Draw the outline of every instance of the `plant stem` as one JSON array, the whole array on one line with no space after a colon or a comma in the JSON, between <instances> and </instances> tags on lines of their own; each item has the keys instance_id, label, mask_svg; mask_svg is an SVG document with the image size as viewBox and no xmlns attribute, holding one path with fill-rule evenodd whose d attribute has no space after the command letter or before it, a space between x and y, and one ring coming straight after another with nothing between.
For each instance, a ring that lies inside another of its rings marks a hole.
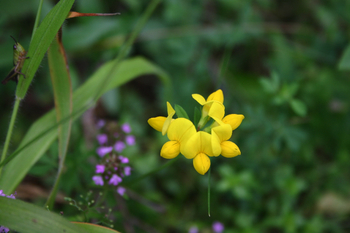
<instances>
[{"instance_id":1,"label":"plant stem","mask_svg":"<svg viewBox=\"0 0 350 233\"><path fill-rule=\"evenodd\" d=\"M39 6L38 9L36 16L36 17L33 29L31 41L33 39L35 32L38 27L41 14L43 2L43 0L40 0Z\"/></svg>"},{"instance_id":2,"label":"plant stem","mask_svg":"<svg viewBox=\"0 0 350 233\"><path fill-rule=\"evenodd\" d=\"M6 137L6 138L3 151L1 156L0 163L4 160L7 154L8 149L10 141L12 134L13 129L15 121L19 107L21 99L20 98L16 97L14 106L10 122L8 130ZM4 167L0 167L0 178L1 176L2 168Z\"/></svg>"}]
</instances>

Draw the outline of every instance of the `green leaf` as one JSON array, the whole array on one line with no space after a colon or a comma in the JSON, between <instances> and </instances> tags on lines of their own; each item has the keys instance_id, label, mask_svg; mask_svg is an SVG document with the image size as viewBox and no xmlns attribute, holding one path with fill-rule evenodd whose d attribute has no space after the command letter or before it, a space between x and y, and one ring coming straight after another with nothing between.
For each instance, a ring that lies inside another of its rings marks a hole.
<instances>
[{"instance_id":1,"label":"green leaf","mask_svg":"<svg viewBox=\"0 0 350 233\"><path fill-rule=\"evenodd\" d=\"M106 227L94 224L81 222L72 222L77 225L81 228L82 228L87 231L85 232L102 233L120 233L120 232Z\"/></svg>"},{"instance_id":2,"label":"green leaf","mask_svg":"<svg viewBox=\"0 0 350 233\"><path fill-rule=\"evenodd\" d=\"M179 105L175 105L175 110L176 114L180 119L180 117L183 118L189 119L188 115L184 109Z\"/></svg>"},{"instance_id":3,"label":"green leaf","mask_svg":"<svg viewBox=\"0 0 350 233\"><path fill-rule=\"evenodd\" d=\"M299 115L301 116L305 116L307 112L307 108L305 104L301 101L297 99L293 99L290 101L290 105L294 112Z\"/></svg>"},{"instance_id":4,"label":"green leaf","mask_svg":"<svg viewBox=\"0 0 350 233\"><path fill-rule=\"evenodd\" d=\"M44 232L57 233L82 233L80 232L89 233L114 233L119 232L112 229L106 227L88 223L70 222L60 215L57 214L32 204L16 199L8 198L0 196L0 225L5 226L8 228L21 232L32 233Z\"/></svg>"},{"instance_id":5,"label":"green leaf","mask_svg":"<svg viewBox=\"0 0 350 233\"><path fill-rule=\"evenodd\" d=\"M62 28L61 28L52 42L48 51L48 59L52 84L54 92L54 97L56 114L57 122L58 122L68 117L72 114L72 94L71 78L70 76L68 63L66 58L66 54L64 48L62 44ZM59 145L58 149L59 159L59 165L58 172L55 184L52 191L46 204L51 208L53 204L55 199L58 186L59 180L64 164L68 146L70 137L71 127L72 122L73 121L69 120L59 125L58 130L58 135Z\"/></svg>"},{"instance_id":6,"label":"green leaf","mask_svg":"<svg viewBox=\"0 0 350 233\"><path fill-rule=\"evenodd\" d=\"M81 228L76 225L71 223L63 217L59 215L42 208L29 203L24 202L20 200L3 197L0 196L0 225L6 226L6 227L20 232L33 233L43 232L58 233L78 233L83 232Z\"/></svg>"},{"instance_id":7,"label":"green leaf","mask_svg":"<svg viewBox=\"0 0 350 233\"><path fill-rule=\"evenodd\" d=\"M338 66L340 70L350 70L350 45L348 45L348 46L345 50L343 55L340 61Z\"/></svg>"},{"instance_id":8,"label":"green leaf","mask_svg":"<svg viewBox=\"0 0 350 233\"><path fill-rule=\"evenodd\" d=\"M22 73L26 74L26 79L19 79L19 80L16 92L16 97L23 99L25 96L28 88L43 58L55 36L66 18L75 0L60 0L57 4L47 15L43 20L39 27L36 30L30 45L27 55L28 58L24 63L22 70Z\"/></svg>"},{"instance_id":9,"label":"green leaf","mask_svg":"<svg viewBox=\"0 0 350 233\"><path fill-rule=\"evenodd\" d=\"M110 73L110 69L113 68L114 61L110 61L102 66L78 89L73 93L73 114L72 119L75 119L82 114L85 109L95 103L100 96L108 91L121 85L141 75L150 74L154 74L158 75L165 85L170 83L169 78L163 70L143 58L139 57L121 62L116 70L111 73L111 78L108 83L103 83L104 81L103 77ZM36 121L30 128L18 148L10 157L16 156L5 166L0 182L0 186L4 191L6 193L12 193L14 190L34 164L43 154L57 137L57 130L49 130L50 128L55 129L56 124L56 119L54 109ZM104 88L102 92L97 88L102 85Z\"/></svg>"}]
</instances>

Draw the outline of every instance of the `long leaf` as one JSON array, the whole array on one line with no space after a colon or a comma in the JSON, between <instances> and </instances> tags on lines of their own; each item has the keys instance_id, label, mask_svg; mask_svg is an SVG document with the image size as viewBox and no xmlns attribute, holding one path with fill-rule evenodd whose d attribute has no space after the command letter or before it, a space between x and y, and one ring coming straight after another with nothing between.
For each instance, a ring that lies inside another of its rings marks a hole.
<instances>
[{"instance_id":1,"label":"long leaf","mask_svg":"<svg viewBox=\"0 0 350 233\"><path fill-rule=\"evenodd\" d=\"M16 92L16 97L23 99L25 96L28 88L45 54L58 31L65 19L68 15L71 8L75 0L60 0L56 5L47 15L43 20L39 27L36 30L31 42L27 55L30 58L25 61L22 69L22 73L26 74L26 79L19 79L19 80Z\"/></svg>"},{"instance_id":2,"label":"long leaf","mask_svg":"<svg viewBox=\"0 0 350 233\"><path fill-rule=\"evenodd\" d=\"M31 126L17 150L15 158L8 163L4 170L0 184L1 189L3 189L5 193L12 193L14 190L34 164L43 154L57 137L57 130L52 130L45 134L43 133L56 124L55 112L53 110L48 113L39 119ZM143 58L138 57L121 62L116 70L111 75L111 79L109 83L102 83L104 80L100 78L109 73L111 68L114 64L114 61L110 61L98 69L87 82L74 92L73 97L73 114L90 104L95 102L100 96L108 91L121 85L141 75L150 74L157 74L166 85L170 83L169 77L158 67ZM103 84L105 87L101 93L97 88ZM81 112L73 117L73 119L77 118L83 112ZM33 142L34 139L39 137L39 139Z\"/></svg>"},{"instance_id":3,"label":"long leaf","mask_svg":"<svg viewBox=\"0 0 350 233\"><path fill-rule=\"evenodd\" d=\"M59 122L65 118L69 117L72 113L72 89L68 63L67 60L66 53L62 44L62 28L61 28L52 42L49 48L48 53L48 59L52 84L53 85L55 105L57 122ZM51 207L54 201L56 194L59 182L60 177L64 164L70 137L71 128L72 120L69 120L64 123L59 125L58 131L59 151L59 164L58 171L56 179L55 184L48 200L46 204Z\"/></svg>"},{"instance_id":4,"label":"long leaf","mask_svg":"<svg viewBox=\"0 0 350 233\"><path fill-rule=\"evenodd\" d=\"M3 197L0 196L0 225L5 226L9 228L20 232L33 233L43 232L58 233L82 233L80 232L89 233L116 233L117 231L109 228L97 225L86 223L73 222L73 223L70 222L63 217L57 214L37 206L20 200Z\"/></svg>"}]
</instances>

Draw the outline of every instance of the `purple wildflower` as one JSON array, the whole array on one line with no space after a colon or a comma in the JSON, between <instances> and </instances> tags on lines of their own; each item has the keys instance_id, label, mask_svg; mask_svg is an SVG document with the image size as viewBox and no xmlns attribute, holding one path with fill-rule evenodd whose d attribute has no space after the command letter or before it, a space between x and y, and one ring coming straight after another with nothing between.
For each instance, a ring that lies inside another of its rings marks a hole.
<instances>
[{"instance_id":1,"label":"purple wildflower","mask_svg":"<svg viewBox=\"0 0 350 233\"><path fill-rule=\"evenodd\" d=\"M189 230L188 233L198 233L198 228L196 226L192 226Z\"/></svg>"},{"instance_id":2,"label":"purple wildflower","mask_svg":"<svg viewBox=\"0 0 350 233\"><path fill-rule=\"evenodd\" d=\"M124 173L127 177L128 176L131 174L131 167L130 166L126 166L125 168L124 166Z\"/></svg>"},{"instance_id":3,"label":"purple wildflower","mask_svg":"<svg viewBox=\"0 0 350 233\"><path fill-rule=\"evenodd\" d=\"M102 128L105 124L106 122L103 120L99 120L97 123L97 128Z\"/></svg>"},{"instance_id":4,"label":"purple wildflower","mask_svg":"<svg viewBox=\"0 0 350 233\"><path fill-rule=\"evenodd\" d=\"M121 179L118 175L114 174L113 174L112 178L109 180L109 184L112 184L116 186L116 185L122 181L122 177Z\"/></svg>"},{"instance_id":5,"label":"purple wildflower","mask_svg":"<svg viewBox=\"0 0 350 233\"><path fill-rule=\"evenodd\" d=\"M97 148L97 151L96 151L99 156L102 157L106 154L111 152L113 149L113 147L101 147Z\"/></svg>"},{"instance_id":6,"label":"purple wildflower","mask_svg":"<svg viewBox=\"0 0 350 233\"><path fill-rule=\"evenodd\" d=\"M101 176L93 176L92 178L96 185L100 185L103 186L104 182Z\"/></svg>"},{"instance_id":7,"label":"purple wildflower","mask_svg":"<svg viewBox=\"0 0 350 233\"><path fill-rule=\"evenodd\" d=\"M0 233L5 233L9 232L9 228L5 228L7 227L0 226Z\"/></svg>"},{"instance_id":8,"label":"purple wildflower","mask_svg":"<svg viewBox=\"0 0 350 233\"><path fill-rule=\"evenodd\" d=\"M126 136L126 143L129 145L134 145L135 143L135 137L133 135L130 135Z\"/></svg>"},{"instance_id":9,"label":"purple wildflower","mask_svg":"<svg viewBox=\"0 0 350 233\"><path fill-rule=\"evenodd\" d=\"M123 163L129 163L129 159L123 156L119 156L120 162Z\"/></svg>"},{"instance_id":10,"label":"purple wildflower","mask_svg":"<svg viewBox=\"0 0 350 233\"><path fill-rule=\"evenodd\" d=\"M125 147L125 143L121 141L117 141L115 145L114 144L114 148L118 153L119 151L119 153L123 151Z\"/></svg>"},{"instance_id":11,"label":"purple wildflower","mask_svg":"<svg viewBox=\"0 0 350 233\"><path fill-rule=\"evenodd\" d=\"M107 135L105 134L98 134L100 135L96 135L98 136L96 137L99 144L101 145L107 143L108 139Z\"/></svg>"},{"instance_id":12,"label":"purple wildflower","mask_svg":"<svg viewBox=\"0 0 350 233\"><path fill-rule=\"evenodd\" d=\"M96 171L94 172L99 173L104 173L105 169L105 165L96 165Z\"/></svg>"},{"instance_id":13,"label":"purple wildflower","mask_svg":"<svg viewBox=\"0 0 350 233\"><path fill-rule=\"evenodd\" d=\"M128 123L124 123L121 128L122 128L122 130L126 133L130 133L131 132L131 128L129 124Z\"/></svg>"},{"instance_id":14,"label":"purple wildflower","mask_svg":"<svg viewBox=\"0 0 350 233\"><path fill-rule=\"evenodd\" d=\"M119 186L117 189L117 192L122 196L123 196L126 190L124 187Z\"/></svg>"},{"instance_id":15,"label":"purple wildflower","mask_svg":"<svg viewBox=\"0 0 350 233\"><path fill-rule=\"evenodd\" d=\"M224 229L224 226L221 222L215 221L212 226L214 232L217 233L222 233Z\"/></svg>"}]
</instances>

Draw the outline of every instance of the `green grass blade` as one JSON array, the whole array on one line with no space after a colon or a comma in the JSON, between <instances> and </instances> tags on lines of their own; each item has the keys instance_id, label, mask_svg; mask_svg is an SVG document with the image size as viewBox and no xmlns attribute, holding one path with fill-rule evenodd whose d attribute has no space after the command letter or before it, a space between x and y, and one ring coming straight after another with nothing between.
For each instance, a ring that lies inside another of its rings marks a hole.
<instances>
[{"instance_id":1,"label":"green grass blade","mask_svg":"<svg viewBox=\"0 0 350 233\"><path fill-rule=\"evenodd\" d=\"M27 57L31 57L25 61L22 69L22 73L26 74L26 79L19 79L19 80L16 92L16 97L23 99L25 96L28 88L45 54L58 31L68 14L75 0L60 0L57 4L47 15L43 20L39 27L36 29L29 48L27 55Z\"/></svg>"},{"instance_id":2,"label":"green grass blade","mask_svg":"<svg viewBox=\"0 0 350 233\"><path fill-rule=\"evenodd\" d=\"M17 199L13 199L0 196L0 225L5 226L13 230L20 231L18 232L35 233L41 232L60 233L64 232L67 233L114 233L119 232L112 229L106 227L88 223L70 222L60 215L49 211L48 210L26 202Z\"/></svg>"},{"instance_id":3,"label":"green grass blade","mask_svg":"<svg viewBox=\"0 0 350 233\"><path fill-rule=\"evenodd\" d=\"M88 232L82 230L78 225L71 223L63 217L57 214L50 212L47 210L29 203L24 202L20 200L3 197L0 197L0 224L9 228L20 232L33 233L43 232L58 233L73 233Z\"/></svg>"},{"instance_id":4,"label":"green grass blade","mask_svg":"<svg viewBox=\"0 0 350 233\"><path fill-rule=\"evenodd\" d=\"M31 126L17 150L13 153L18 153L6 166L3 171L2 179L0 179L0 186L4 191L6 193L12 193L30 169L43 154L57 137L57 130L51 130L45 133L49 128L53 128L56 123L55 111L53 110L48 113L39 119ZM111 66L114 65L113 61L107 63L101 67L92 75L90 79L74 92L73 97L73 114L80 111L80 113L74 115L73 120L83 113L80 110L94 102L101 96L96 93L102 94L127 82L141 75L150 74L154 74L158 75L165 85L170 83L169 78L164 71L152 63L143 58L138 57L121 62L118 67L112 74L112 78L109 83L104 83L104 89L102 93L98 88L104 80L102 77L110 72ZM93 98L96 94L97 97Z\"/></svg>"},{"instance_id":5,"label":"green grass blade","mask_svg":"<svg viewBox=\"0 0 350 233\"><path fill-rule=\"evenodd\" d=\"M52 84L54 92L54 96L56 113L57 123L68 117L72 114L72 94L71 78L70 76L66 54L61 40L62 36L62 27L57 34L55 38L51 44L48 51L48 59ZM64 164L68 146L70 137L71 130L72 118L64 123L60 124L58 130L58 134L59 148L58 146L59 162L58 171L55 183L46 204L51 207L53 205L55 198L59 182L59 178L61 174Z\"/></svg>"}]
</instances>

